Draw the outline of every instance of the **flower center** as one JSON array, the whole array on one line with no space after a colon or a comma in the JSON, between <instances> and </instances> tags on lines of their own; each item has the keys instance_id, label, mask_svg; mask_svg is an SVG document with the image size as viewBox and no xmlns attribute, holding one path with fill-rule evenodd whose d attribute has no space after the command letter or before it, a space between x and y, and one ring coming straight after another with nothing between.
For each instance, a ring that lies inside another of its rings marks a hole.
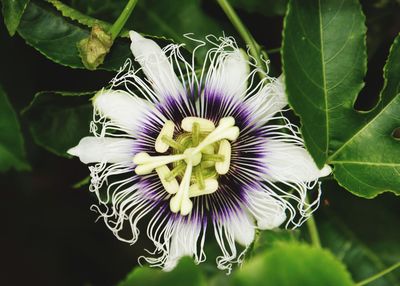
<instances>
[{"instance_id":1,"label":"flower center","mask_svg":"<svg viewBox=\"0 0 400 286\"><path fill-rule=\"evenodd\" d=\"M170 204L171 211L183 215L189 214L193 208L193 204L190 198L213 193L218 189L218 176L226 174L229 170L231 157L231 145L229 141L235 141L239 135L239 128L235 125L235 121L233 117L226 117L221 119L217 128L212 121L203 118L193 117L187 117L182 120L181 125L183 132L178 135L174 139L175 124L171 121L166 121L157 138L155 144L155 150L159 153L165 153L171 148L170 155L152 156L145 152L140 152L134 156L133 161L137 166L135 169L136 175L144 175L149 174L155 170L156 171L165 190L171 195Z\"/></svg>"}]
</instances>

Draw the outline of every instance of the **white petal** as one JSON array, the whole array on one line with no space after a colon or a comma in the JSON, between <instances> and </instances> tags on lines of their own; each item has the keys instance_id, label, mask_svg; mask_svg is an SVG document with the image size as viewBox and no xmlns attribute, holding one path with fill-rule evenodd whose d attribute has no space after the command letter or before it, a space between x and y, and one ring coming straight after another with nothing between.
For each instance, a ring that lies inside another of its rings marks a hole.
<instances>
[{"instance_id":1,"label":"white petal","mask_svg":"<svg viewBox=\"0 0 400 286\"><path fill-rule=\"evenodd\" d=\"M282 224L286 219L285 209L278 201L262 190L257 190L253 189L246 192L247 202L249 209L252 214L256 219L258 228L263 230L276 228Z\"/></svg>"},{"instance_id":2,"label":"white petal","mask_svg":"<svg viewBox=\"0 0 400 286\"><path fill-rule=\"evenodd\" d=\"M255 116L259 119L261 124L263 124L269 120L273 115L280 111L288 104L287 97L285 93L283 79L282 75L270 83L266 84L256 95L248 100L248 103L254 111Z\"/></svg>"},{"instance_id":3,"label":"white petal","mask_svg":"<svg viewBox=\"0 0 400 286\"><path fill-rule=\"evenodd\" d=\"M125 91L117 90L102 90L93 99L93 104L96 110L102 115L110 119L112 123L113 123L130 134L135 134L137 127L144 115L151 107L150 103L147 101L131 95Z\"/></svg>"},{"instance_id":4,"label":"white petal","mask_svg":"<svg viewBox=\"0 0 400 286\"><path fill-rule=\"evenodd\" d=\"M247 78L249 74L249 69L248 62L243 52L238 49L226 55L221 55L225 57L220 63L214 71L214 69L210 69L211 74L210 75L209 80L206 84L207 87L227 95L231 96L244 97L247 87Z\"/></svg>"},{"instance_id":5,"label":"white petal","mask_svg":"<svg viewBox=\"0 0 400 286\"><path fill-rule=\"evenodd\" d=\"M265 161L267 168L267 178L274 181L299 182L310 182L316 180L321 177L327 176L331 173L331 169L329 165L325 165L320 171L308 151L302 147L292 144L269 139L266 143L265 146L267 154L266 155Z\"/></svg>"},{"instance_id":6,"label":"white petal","mask_svg":"<svg viewBox=\"0 0 400 286\"><path fill-rule=\"evenodd\" d=\"M159 46L152 40L142 37L138 32L130 31L131 46L130 47L136 61L143 67L143 71L151 82L156 92L161 96L176 96L184 94L183 86L174 72L173 68L165 54Z\"/></svg>"},{"instance_id":7,"label":"white petal","mask_svg":"<svg viewBox=\"0 0 400 286\"><path fill-rule=\"evenodd\" d=\"M228 221L225 223L228 230L233 234L235 241L244 246L249 246L253 242L255 235L255 226L253 221L251 217L247 213L243 212L237 212L231 214Z\"/></svg>"},{"instance_id":8,"label":"white petal","mask_svg":"<svg viewBox=\"0 0 400 286\"><path fill-rule=\"evenodd\" d=\"M189 256L191 257L196 254L197 248L197 242L201 232L201 224L194 222L185 222L180 220L176 225L171 238L170 245L169 254L162 270L171 271L177 264L180 258L184 256Z\"/></svg>"},{"instance_id":9,"label":"white petal","mask_svg":"<svg viewBox=\"0 0 400 286\"><path fill-rule=\"evenodd\" d=\"M85 137L80 140L78 145L68 150L67 153L71 155L76 156L85 164L99 162L113 163L132 162L133 154L134 153L133 146L133 140L129 139L118 138L100 137Z\"/></svg>"}]
</instances>

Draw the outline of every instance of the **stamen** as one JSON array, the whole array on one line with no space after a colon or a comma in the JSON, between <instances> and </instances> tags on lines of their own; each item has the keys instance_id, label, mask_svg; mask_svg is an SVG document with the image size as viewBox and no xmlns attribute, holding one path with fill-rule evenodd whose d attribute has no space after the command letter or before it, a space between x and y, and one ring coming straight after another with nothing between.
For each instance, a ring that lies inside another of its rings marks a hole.
<instances>
[{"instance_id":1,"label":"stamen","mask_svg":"<svg viewBox=\"0 0 400 286\"><path fill-rule=\"evenodd\" d=\"M171 198L170 203L170 208L172 212L177 213L180 211L180 214L184 216L189 214L192 210L193 204L189 198L189 194L190 180L192 172L193 167L191 162L189 162L186 167L185 173L183 177L177 193L176 195Z\"/></svg>"},{"instance_id":2,"label":"stamen","mask_svg":"<svg viewBox=\"0 0 400 286\"><path fill-rule=\"evenodd\" d=\"M169 120L167 120L161 130L157 138L156 139L155 146L155 150L160 153L164 153L168 150L169 146L163 139L163 137L171 139L173 138L174 130L175 126L173 122Z\"/></svg>"},{"instance_id":3,"label":"stamen","mask_svg":"<svg viewBox=\"0 0 400 286\"><path fill-rule=\"evenodd\" d=\"M184 152L185 148L185 146L174 140L164 135L161 139L164 143L175 149L179 151Z\"/></svg>"},{"instance_id":4,"label":"stamen","mask_svg":"<svg viewBox=\"0 0 400 286\"><path fill-rule=\"evenodd\" d=\"M161 131L156 140L155 147L157 152L166 152L170 146L180 154L174 154L162 156L151 156L147 153L143 152L134 155L133 162L138 166L134 169L137 175L145 175L150 173L155 169L166 192L173 195L170 201L170 208L172 212L179 213L183 216L188 215L191 211L193 207L193 203L190 198L213 193L218 190L218 181L215 179L220 175L224 175L229 171L231 158L231 145L229 141L235 141L239 135L239 128L235 125L235 121L233 117L225 117L220 120L218 127L215 127L213 122L206 119L194 117L187 117L181 121L182 129L192 134L183 133L176 141L173 137L174 133L174 124L170 121L166 121ZM175 162L172 171L167 165ZM200 139L203 133L207 134L204 139ZM177 179L178 176L182 176L179 184ZM215 154L216 148L218 148L217 154ZM194 183L190 185L192 180Z\"/></svg>"},{"instance_id":5,"label":"stamen","mask_svg":"<svg viewBox=\"0 0 400 286\"><path fill-rule=\"evenodd\" d=\"M196 117L187 117L182 120L181 125L182 129L187 132L192 132L193 126L194 123L198 123L200 128L200 132L210 132L214 130L215 128L215 126L213 122L207 119Z\"/></svg>"},{"instance_id":6,"label":"stamen","mask_svg":"<svg viewBox=\"0 0 400 286\"><path fill-rule=\"evenodd\" d=\"M181 174L185 170L186 166L186 164L184 163L180 163L173 169L165 176L166 181L170 181L176 177L177 176Z\"/></svg>"},{"instance_id":7,"label":"stamen","mask_svg":"<svg viewBox=\"0 0 400 286\"><path fill-rule=\"evenodd\" d=\"M230 117L225 117L220 120L220 124L219 125L215 130L208 134L206 138L204 138L202 142L195 148L194 152L199 152L200 150L208 145L212 144L223 139L227 139L232 141L236 140L239 135L240 131L238 127L234 126L235 122L234 118Z\"/></svg>"},{"instance_id":8,"label":"stamen","mask_svg":"<svg viewBox=\"0 0 400 286\"><path fill-rule=\"evenodd\" d=\"M155 156L151 156L144 152L141 152L134 156L133 161L134 163L138 165L135 169L136 174L141 175L145 175L151 173L155 168L171 163L182 160L186 159L186 155L182 154L177 155Z\"/></svg>"},{"instance_id":9,"label":"stamen","mask_svg":"<svg viewBox=\"0 0 400 286\"><path fill-rule=\"evenodd\" d=\"M167 177L171 172L169 168L165 165L155 169L159 177L162 184L165 189L169 194L173 194L177 193L178 189L179 189L179 185L176 179L173 176L172 178L168 180Z\"/></svg>"},{"instance_id":10,"label":"stamen","mask_svg":"<svg viewBox=\"0 0 400 286\"><path fill-rule=\"evenodd\" d=\"M198 183L197 185L197 183L190 186L189 192L189 196L190 198L204 195L213 193L217 191L218 187L218 181L215 179L206 179L205 182L205 187L202 189Z\"/></svg>"},{"instance_id":11,"label":"stamen","mask_svg":"<svg viewBox=\"0 0 400 286\"><path fill-rule=\"evenodd\" d=\"M222 161L216 162L215 167L217 173L222 175L226 174L229 170L231 158L231 145L228 140L222 140L220 143L219 147L218 154L217 156L221 156L225 158Z\"/></svg>"}]
</instances>

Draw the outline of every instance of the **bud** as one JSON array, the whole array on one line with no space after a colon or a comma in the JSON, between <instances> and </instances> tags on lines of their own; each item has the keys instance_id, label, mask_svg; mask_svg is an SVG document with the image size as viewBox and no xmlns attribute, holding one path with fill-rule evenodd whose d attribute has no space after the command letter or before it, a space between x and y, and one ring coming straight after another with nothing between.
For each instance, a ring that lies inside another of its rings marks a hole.
<instances>
[{"instance_id":1,"label":"bud","mask_svg":"<svg viewBox=\"0 0 400 286\"><path fill-rule=\"evenodd\" d=\"M83 63L86 68L90 70L94 70L101 64L102 64L113 43L112 37L106 32L98 25L93 25L91 33L89 37L81 40L77 45Z\"/></svg>"}]
</instances>

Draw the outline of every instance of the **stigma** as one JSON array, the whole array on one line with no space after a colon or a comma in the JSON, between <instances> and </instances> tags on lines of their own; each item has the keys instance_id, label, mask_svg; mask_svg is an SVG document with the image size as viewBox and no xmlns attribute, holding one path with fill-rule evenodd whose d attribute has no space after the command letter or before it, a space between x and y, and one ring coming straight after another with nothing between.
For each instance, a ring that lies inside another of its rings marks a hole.
<instances>
[{"instance_id":1,"label":"stigma","mask_svg":"<svg viewBox=\"0 0 400 286\"><path fill-rule=\"evenodd\" d=\"M155 141L154 147L156 152L162 155L152 156L145 152L136 153L132 161L137 165L134 172L138 175L145 175L156 172L165 190L169 194L170 200L170 208L172 212L179 213L183 216L187 215L191 212L193 205L191 198L214 193L218 190L218 177L229 172L231 157L231 143L238 138L240 131L236 125L233 117L225 117L220 120L217 127L211 120L197 117L187 117L182 120L180 128L176 128L174 122L167 120L164 124Z\"/></svg>"}]
</instances>

